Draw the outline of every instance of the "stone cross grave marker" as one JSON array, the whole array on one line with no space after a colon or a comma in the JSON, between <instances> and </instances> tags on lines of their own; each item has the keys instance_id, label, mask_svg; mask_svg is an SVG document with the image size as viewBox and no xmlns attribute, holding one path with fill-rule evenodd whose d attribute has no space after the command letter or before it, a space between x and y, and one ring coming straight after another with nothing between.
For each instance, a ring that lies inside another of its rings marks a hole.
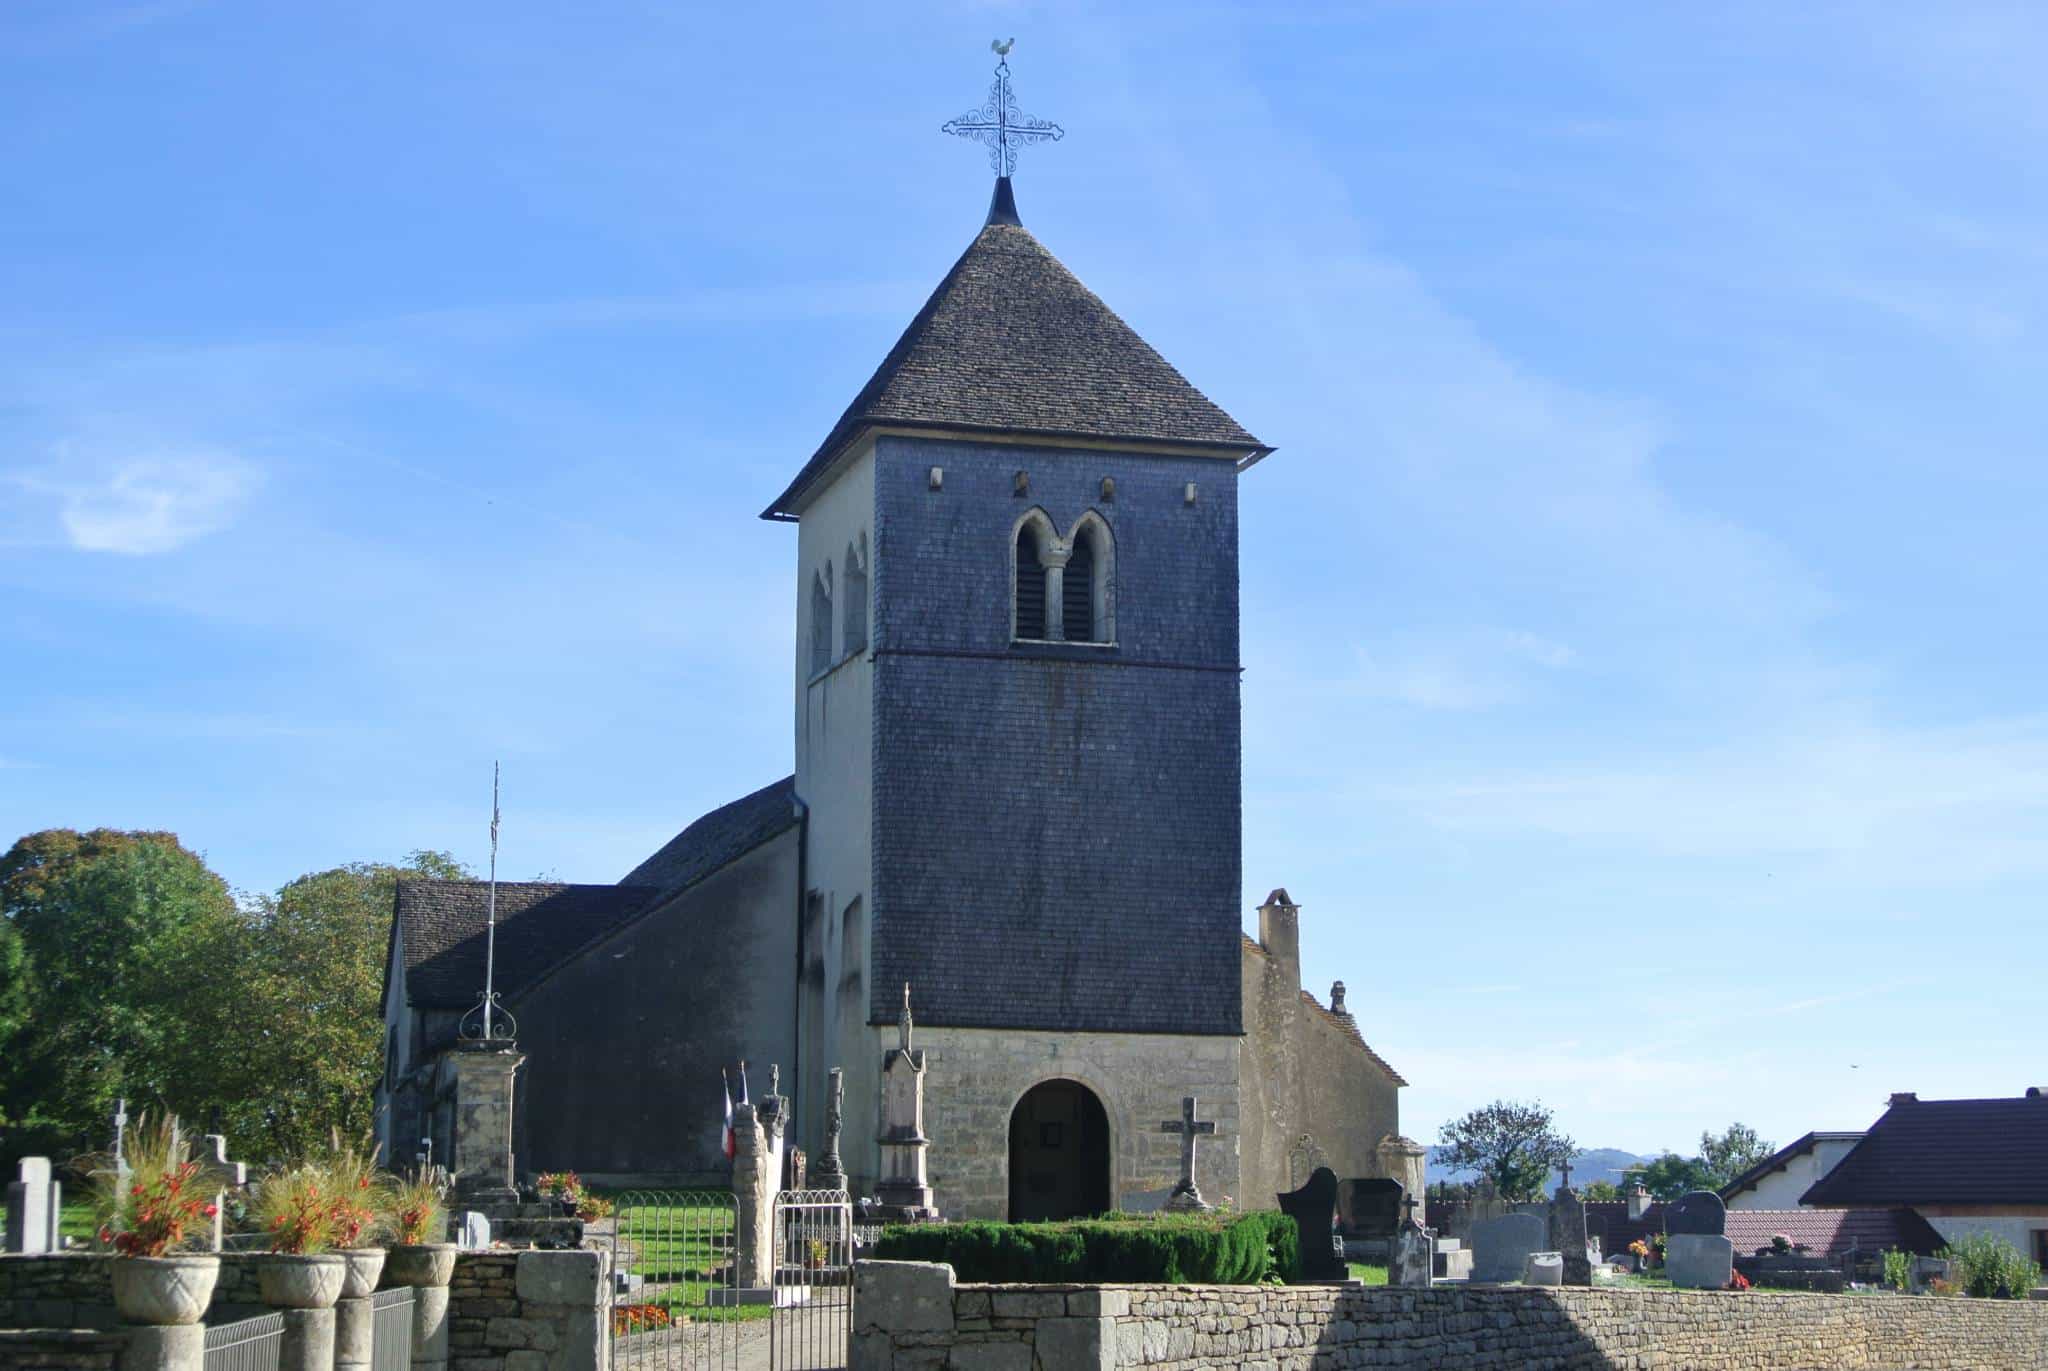
<instances>
[{"instance_id":1,"label":"stone cross grave marker","mask_svg":"<svg viewBox=\"0 0 2048 1371\"><path fill-rule=\"evenodd\" d=\"M1334 1230L1336 1212L1337 1182L1334 1172L1326 1167L1318 1167L1300 1189L1276 1196L1279 1208L1294 1218L1297 1224L1301 1271L1303 1280L1343 1280L1349 1269L1339 1257Z\"/></svg>"},{"instance_id":2,"label":"stone cross grave marker","mask_svg":"<svg viewBox=\"0 0 2048 1371\"><path fill-rule=\"evenodd\" d=\"M1165 1205L1168 1210L1189 1211L1205 1210L1209 1207L1202 1197L1195 1180L1196 1141L1198 1136L1215 1133L1217 1127L1213 1121L1197 1121L1197 1099L1192 1095L1183 1098L1182 1118L1160 1123L1160 1132L1181 1135L1181 1175Z\"/></svg>"},{"instance_id":3,"label":"stone cross grave marker","mask_svg":"<svg viewBox=\"0 0 2048 1371\"><path fill-rule=\"evenodd\" d=\"M1403 1201L1407 1212L1391 1245L1389 1285L1409 1288L1428 1288L1433 1284L1434 1262L1434 1236L1415 1219L1415 1210L1419 1203L1412 1195Z\"/></svg>"},{"instance_id":4,"label":"stone cross grave marker","mask_svg":"<svg viewBox=\"0 0 2048 1371\"><path fill-rule=\"evenodd\" d=\"M200 1169L197 1178L214 1189L214 1213L211 1223L210 1251L219 1252L223 1250L224 1219L228 1188L241 1189L247 1185L246 1163L228 1160L226 1138L221 1134L207 1134L198 1159Z\"/></svg>"},{"instance_id":5,"label":"stone cross grave marker","mask_svg":"<svg viewBox=\"0 0 2048 1371\"><path fill-rule=\"evenodd\" d=\"M1577 1286L1591 1285L1591 1264L1587 1256L1588 1238L1585 1205L1575 1190L1564 1184L1558 1189L1549 1206L1548 1223L1550 1245L1563 1255L1563 1284Z\"/></svg>"},{"instance_id":6,"label":"stone cross grave marker","mask_svg":"<svg viewBox=\"0 0 2048 1371\"><path fill-rule=\"evenodd\" d=\"M61 1249L59 1217L61 1206L61 1183L52 1180L51 1162L45 1157L26 1157L19 1160L17 1180L8 1185L4 1252L27 1254L53 1252Z\"/></svg>"}]
</instances>

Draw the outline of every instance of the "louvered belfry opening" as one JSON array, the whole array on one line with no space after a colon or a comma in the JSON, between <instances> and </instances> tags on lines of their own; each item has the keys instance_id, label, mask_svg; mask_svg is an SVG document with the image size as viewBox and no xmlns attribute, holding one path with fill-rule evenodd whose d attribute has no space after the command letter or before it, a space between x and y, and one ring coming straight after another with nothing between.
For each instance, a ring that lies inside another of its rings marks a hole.
<instances>
[{"instance_id":1,"label":"louvered belfry opening","mask_svg":"<svg viewBox=\"0 0 2048 1371\"><path fill-rule=\"evenodd\" d=\"M1095 536L1092 529L1084 527L1077 535L1064 572L1062 595L1062 623L1065 640L1073 642L1096 642L1093 619L1095 556Z\"/></svg>"},{"instance_id":2,"label":"louvered belfry opening","mask_svg":"<svg viewBox=\"0 0 2048 1371\"><path fill-rule=\"evenodd\" d=\"M814 572L811 589L811 621L810 670L813 675L821 674L832 665L832 609L830 593L822 576Z\"/></svg>"},{"instance_id":3,"label":"louvered belfry opening","mask_svg":"<svg viewBox=\"0 0 2048 1371\"><path fill-rule=\"evenodd\" d=\"M1020 639L1043 640L1047 635L1046 576L1040 557L1036 530L1028 524L1019 530L1016 543L1015 636Z\"/></svg>"}]
</instances>

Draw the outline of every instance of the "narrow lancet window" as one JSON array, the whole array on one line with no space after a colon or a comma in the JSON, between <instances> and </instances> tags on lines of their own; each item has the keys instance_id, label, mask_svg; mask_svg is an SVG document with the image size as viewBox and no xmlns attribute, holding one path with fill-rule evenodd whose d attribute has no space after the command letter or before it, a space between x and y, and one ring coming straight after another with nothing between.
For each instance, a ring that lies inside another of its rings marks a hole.
<instances>
[{"instance_id":1,"label":"narrow lancet window","mask_svg":"<svg viewBox=\"0 0 2048 1371\"><path fill-rule=\"evenodd\" d=\"M1015 554L1015 638L1038 640L1047 637L1046 576L1039 549L1040 531L1034 524L1028 522L1018 530Z\"/></svg>"},{"instance_id":2,"label":"narrow lancet window","mask_svg":"<svg viewBox=\"0 0 2048 1371\"><path fill-rule=\"evenodd\" d=\"M849 543L845 558L845 584L843 588L844 654L850 657L865 651L868 641L868 571L866 563L866 535L861 534L858 547Z\"/></svg>"},{"instance_id":3,"label":"narrow lancet window","mask_svg":"<svg viewBox=\"0 0 2048 1371\"><path fill-rule=\"evenodd\" d=\"M1075 535L1070 555L1064 571L1062 594L1062 621L1065 640L1072 642L1092 642L1101 640L1096 631L1094 610L1096 555L1096 536L1093 527L1083 526Z\"/></svg>"},{"instance_id":4,"label":"narrow lancet window","mask_svg":"<svg viewBox=\"0 0 2048 1371\"><path fill-rule=\"evenodd\" d=\"M814 676L827 670L832 664L832 609L830 583L830 568L829 563L822 573L814 572L811 588L810 627L810 671Z\"/></svg>"}]
</instances>

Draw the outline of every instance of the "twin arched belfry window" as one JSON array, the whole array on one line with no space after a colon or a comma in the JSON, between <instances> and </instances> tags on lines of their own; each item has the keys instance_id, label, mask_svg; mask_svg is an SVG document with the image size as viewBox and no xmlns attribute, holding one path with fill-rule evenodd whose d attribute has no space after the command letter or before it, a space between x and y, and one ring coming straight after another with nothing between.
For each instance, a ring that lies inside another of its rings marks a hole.
<instances>
[{"instance_id":1,"label":"twin arched belfry window","mask_svg":"<svg viewBox=\"0 0 2048 1371\"><path fill-rule=\"evenodd\" d=\"M1014 545L1013 604L1013 639L1025 641L1061 641L1097 644L1114 643L1114 547L1107 524L1093 510L1083 515L1064 540L1044 511L1033 509L1018 522Z\"/></svg>"}]
</instances>

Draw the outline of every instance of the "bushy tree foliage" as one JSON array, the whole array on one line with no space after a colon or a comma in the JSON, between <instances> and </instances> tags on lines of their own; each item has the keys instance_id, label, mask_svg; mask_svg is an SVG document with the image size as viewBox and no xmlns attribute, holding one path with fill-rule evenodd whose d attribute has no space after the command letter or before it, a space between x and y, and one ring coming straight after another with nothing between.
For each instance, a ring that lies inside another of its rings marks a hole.
<instances>
[{"instance_id":1,"label":"bushy tree foliage","mask_svg":"<svg viewBox=\"0 0 2048 1371\"><path fill-rule=\"evenodd\" d=\"M105 1143L113 1100L126 1096L132 1116L145 1108L174 1112L194 1127L227 1133L239 1154L283 1158L325 1140L334 1128L353 1138L368 1131L382 1056L381 989L396 882L405 877L460 877L469 874L444 853L418 852L399 865L357 863L300 877L276 893L236 902L221 878L169 833L52 830L23 837L0 861L0 1153L70 1156Z\"/></svg>"},{"instance_id":2,"label":"bushy tree foliage","mask_svg":"<svg viewBox=\"0 0 2048 1371\"><path fill-rule=\"evenodd\" d=\"M1752 1127L1737 1122L1718 1135L1702 1131L1699 1154L1688 1158L1669 1151L1651 1161L1642 1171L1645 1186L1656 1199L1673 1200L1693 1190L1718 1190L1777 1150L1774 1144L1761 1138Z\"/></svg>"},{"instance_id":3,"label":"bushy tree foliage","mask_svg":"<svg viewBox=\"0 0 2048 1371\"><path fill-rule=\"evenodd\" d=\"M1613 1201L1625 1198L1619 1187L1610 1181L1597 1180L1586 1184L1581 1193L1581 1198L1588 1201Z\"/></svg>"},{"instance_id":4,"label":"bushy tree foliage","mask_svg":"<svg viewBox=\"0 0 2048 1371\"><path fill-rule=\"evenodd\" d=\"M1554 1128L1553 1113L1540 1104L1501 1100L1476 1110L1439 1129L1440 1161L1453 1168L1476 1171L1491 1180L1500 1197L1516 1202L1540 1198L1549 1174L1566 1162L1578 1150L1571 1139Z\"/></svg>"}]
</instances>

